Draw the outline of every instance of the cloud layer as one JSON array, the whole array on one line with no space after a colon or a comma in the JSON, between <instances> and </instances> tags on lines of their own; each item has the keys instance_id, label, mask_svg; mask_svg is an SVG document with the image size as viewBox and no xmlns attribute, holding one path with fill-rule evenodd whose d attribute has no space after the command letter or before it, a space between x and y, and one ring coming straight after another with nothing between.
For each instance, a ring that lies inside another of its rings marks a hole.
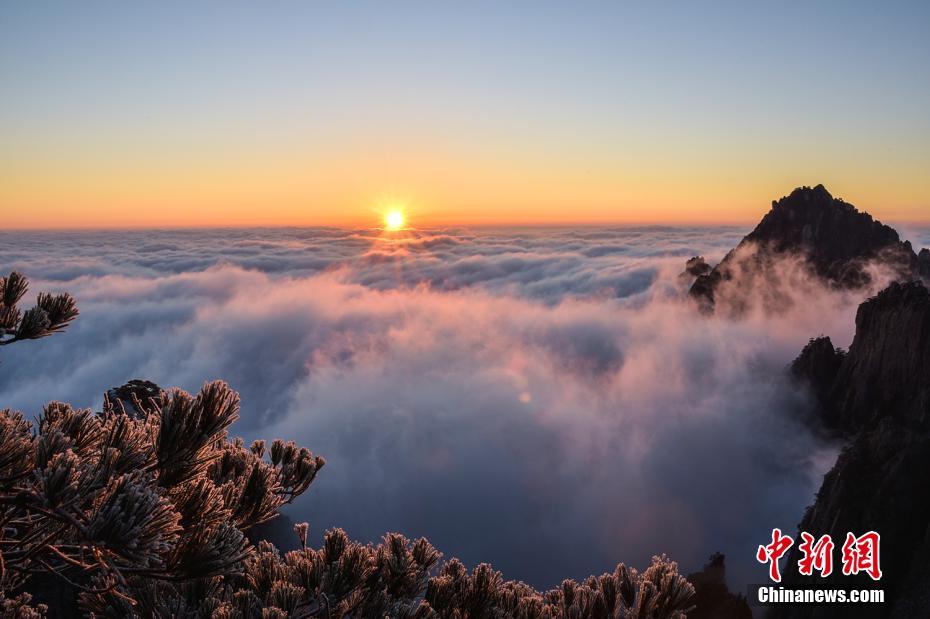
<instances>
[{"instance_id":1,"label":"cloud layer","mask_svg":"<svg viewBox=\"0 0 930 619\"><path fill-rule=\"evenodd\" d=\"M774 525L793 530L831 458L832 448L817 442L797 420L807 402L783 382L782 370L810 337L826 333L845 346L851 338L857 296L843 296L808 286L789 313L773 318L753 316L741 321L699 317L686 302L677 276L686 257L701 253L716 261L744 232L732 229L436 230L383 239L373 232L322 229L3 234L0 266L20 269L33 279L33 290L68 290L83 312L68 334L4 349L0 373L0 403L33 413L53 398L98 407L103 390L137 376L195 391L206 379L223 378L242 394L243 412L235 431L248 439L289 437L325 456L329 463L311 490L287 511L293 519L309 521L314 532L341 525L355 538L376 539L388 529L430 538L440 549L471 564L488 560L509 576L543 586L609 569L618 561L643 565L653 553L666 552L692 570L716 549L727 553L737 582L757 576L752 551Z\"/></svg>"}]
</instances>

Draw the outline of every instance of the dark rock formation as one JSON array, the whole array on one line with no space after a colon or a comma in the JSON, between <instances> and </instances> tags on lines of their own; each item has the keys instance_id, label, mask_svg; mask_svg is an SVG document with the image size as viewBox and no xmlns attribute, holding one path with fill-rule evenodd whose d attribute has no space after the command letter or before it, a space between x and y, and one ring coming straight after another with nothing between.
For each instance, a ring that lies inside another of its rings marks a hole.
<instances>
[{"instance_id":1,"label":"dark rock formation","mask_svg":"<svg viewBox=\"0 0 930 619\"><path fill-rule=\"evenodd\" d=\"M797 188L788 196L774 202L771 209L754 229L708 273L699 276L690 289L690 294L706 312L714 309L724 288L740 292L736 297L745 297L749 288L768 296L762 300L769 309L778 309L785 296L778 284L780 260L797 258L803 261L807 271L829 285L840 288L860 288L869 284L872 278L866 267L870 261L879 261L890 269L895 279L908 281L917 277L918 261L909 242L902 242L895 230L875 220L868 214L857 210L854 206L832 196L822 185ZM736 298L730 302L736 312L745 309L746 298Z\"/></svg>"},{"instance_id":2,"label":"dark rock formation","mask_svg":"<svg viewBox=\"0 0 930 619\"><path fill-rule=\"evenodd\" d=\"M924 248L919 251L917 258L918 262L918 271L920 275L926 282L930 282L930 249Z\"/></svg>"},{"instance_id":3,"label":"dark rock formation","mask_svg":"<svg viewBox=\"0 0 930 619\"><path fill-rule=\"evenodd\" d=\"M730 592L726 583L725 556L720 553L715 553L701 571L690 574L687 578L695 588L695 595L692 601L694 609L687 614L689 619L752 619L752 613L745 597L741 595L736 595Z\"/></svg>"},{"instance_id":4,"label":"dark rock formation","mask_svg":"<svg viewBox=\"0 0 930 619\"><path fill-rule=\"evenodd\" d=\"M684 270L680 275L681 278L687 278L692 280L701 276L708 274L712 269L703 256L694 256L687 261Z\"/></svg>"},{"instance_id":5,"label":"dark rock formation","mask_svg":"<svg viewBox=\"0 0 930 619\"><path fill-rule=\"evenodd\" d=\"M861 428L874 421L891 417L914 427L926 428L930 409L930 291L919 282L904 285L894 284L860 306L856 318L856 334L846 359L840 368L831 395L831 404L849 418L846 422L851 428Z\"/></svg>"},{"instance_id":6,"label":"dark rock formation","mask_svg":"<svg viewBox=\"0 0 930 619\"><path fill-rule=\"evenodd\" d=\"M930 550L930 292L920 283L894 284L860 306L856 319L856 335L846 355L833 349L827 337L811 341L791 367L792 374L808 383L820 401L820 412L824 425L852 438L825 479L813 506L806 513L799 528L816 536L829 533L839 549L848 531L858 535L871 530L881 533L881 564L887 604L869 608L869 617L930 617L930 563L925 558ZM780 607L775 616L810 619L849 616L846 609L836 606ZM844 576L837 570L826 580L841 585L873 585L868 575ZM808 582L824 582L822 578L802 578L795 567L786 571L784 585ZM794 567L799 557L795 546L787 562Z\"/></svg>"},{"instance_id":7,"label":"dark rock formation","mask_svg":"<svg viewBox=\"0 0 930 619\"><path fill-rule=\"evenodd\" d=\"M916 427L928 426L930 410L930 291L918 281L905 284L894 283L858 308L856 319L856 334L848 353L834 349L828 337L811 340L791 366L792 375L808 383L821 405L820 414L825 426L850 436L873 423L891 418Z\"/></svg>"},{"instance_id":8,"label":"dark rock formation","mask_svg":"<svg viewBox=\"0 0 930 619\"><path fill-rule=\"evenodd\" d=\"M829 337L822 336L810 340L799 355L790 366L790 373L795 379L805 383L815 397L819 405L818 409L822 411L828 406L830 392L846 353L840 349L834 347Z\"/></svg>"},{"instance_id":9,"label":"dark rock formation","mask_svg":"<svg viewBox=\"0 0 930 619\"><path fill-rule=\"evenodd\" d=\"M166 397L166 392L156 384L147 380L134 379L121 386L109 389L106 393L106 398L110 405L134 418L147 416L156 406L160 407Z\"/></svg>"}]
</instances>

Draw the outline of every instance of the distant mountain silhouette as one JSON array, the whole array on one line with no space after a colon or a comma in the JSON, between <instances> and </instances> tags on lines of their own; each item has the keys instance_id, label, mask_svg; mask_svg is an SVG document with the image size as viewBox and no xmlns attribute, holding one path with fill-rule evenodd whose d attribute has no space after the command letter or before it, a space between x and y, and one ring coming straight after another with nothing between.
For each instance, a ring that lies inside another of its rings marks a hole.
<instances>
[{"instance_id":1,"label":"distant mountain silhouette","mask_svg":"<svg viewBox=\"0 0 930 619\"><path fill-rule=\"evenodd\" d=\"M930 272L930 252L922 252L920 261L908 241L902 242L894 229L875 220L867 213L858 211L854 206L832 196L823 185L796 188L790 195L772 203L772 207L755 228L710 271L705 273L695 257L689 261L685 272L697 276L688 292L705 312L712 312L724 296L727 306L736 313L746 309L748 295L759 294L766 309L777 309L788 301L790 282L786 281L784 261L800 260L806 272L834 288L862 288L873 280L866 266L871 262L877 262L890 269L894 279L908 281L917 277L922 268Z\"/></svg>"}]
</instances>

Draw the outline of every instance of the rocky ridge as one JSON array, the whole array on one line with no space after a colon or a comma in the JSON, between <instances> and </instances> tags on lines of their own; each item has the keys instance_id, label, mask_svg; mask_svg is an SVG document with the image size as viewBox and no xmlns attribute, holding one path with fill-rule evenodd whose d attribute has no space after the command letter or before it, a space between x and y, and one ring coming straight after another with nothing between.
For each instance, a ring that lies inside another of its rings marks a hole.
<instances>
[{"instance_id":1,"label":"rocky ridge","mask_svg":"<svg viewBox=\"0 0 930 619\"><path fill-rule=\"evenodd\" d=\"M850 438L848 443L823 482L816 499L800 523L800 529L816 536L830 534L835 541L844 540L847 531L862 533L872 530L881 533L882 583L888 602L879 608L870 608L867 616L895 618L930 616L930 565L923 559L930 550L930 335L930 291L920 282L893 284L859 307L856 319L856 334L848 353L834 349L828 337L812 340L792 365L791 374L809 386L817 398L819 418L824 428ZM820 619L850 616L837 606L793 607L781 610L776 616L797 619ZM873 585L867 576L845 576L837 570L826 580L841 585ZM824 581L817 577L801 577L795 569L787 571L785 585ZM787 563L793 566L799 557L795 547Z\"/></svg>"},{"instance_id":2,"label":"rocky ridge","mask_svg":"<svg viewBox=\"0 0 930 619\"><path fill-rule=\"evenodd\" d=\"M692 282L688 293L702 311L740 315L755 301L771 312L789 307L800 286L813 284L840 290L874 289L876 273L891 284L858 307L855 336L848 351L835 347L829 337L812 338L788 369L798 387L809 390L815 406L809 423L814 430L846 443L798 528L817 536L830 533L839 550L848 532L878 531L881 535L882 586L888 603L864 608L859 615L846 605L782 606L771 611L774 617L793 619L822 619L859 616L895 619L930 615L930 564L922 559L930 550L930 290L930 248L917 252L892 229L830 194L822 185L799 188L777 201L753 230L712 269L701 256L690 259L679 278ZM834 583L838 586L875 586L867 575L844 576L838 568L828 579L801 576L795 566L800 556L795 544L785 564L795 568L783 570L783 586ZM718 569L712 562L703 571L690 577L700 591L720 593L722 559Z\"/></svg>"},{"instance_id":3,"label":"rocky ridge","mask_svg":"<svg viewBox=\"0 0 930 619\"><path fill-rule=\"evenodd\" d=\"M704 312L712 312L722 302L735 314L746 310L748 290L759 292L764 307L770 310L780 310L788 300L791 283L781 281L796 274L786 273L781 262L801 258L807 275L813 276L829 286L842 289L862 288L873 281L870 264L877 263L890 270L893 279L907 281L917 278L925 271L930 275L930 251L922 250L920 259L906 240L902 242L894 229L875 220L867 213L858 211L853 205L832 196L822 184L815 187L799 187L786 196L772 203L772 208L752 231L712 269L703 273L694 272L690 260L685 272L696 276L688 292Z\"/></svg>"}]
</instances>

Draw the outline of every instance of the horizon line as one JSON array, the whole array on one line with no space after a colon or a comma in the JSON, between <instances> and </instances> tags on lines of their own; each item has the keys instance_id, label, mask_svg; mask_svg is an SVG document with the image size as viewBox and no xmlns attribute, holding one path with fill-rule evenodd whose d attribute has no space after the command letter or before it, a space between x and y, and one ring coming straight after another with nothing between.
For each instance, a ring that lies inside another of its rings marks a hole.
<instances>
[{"instance_id":1,"label":"horizon line","mask_svg":"<svg viewBox=\"0 0 930 619\"><path fill-rule=\"evenodd\" d=\"M318 224L304 223L220 223L216 224L142 224L37 226L7 226L0 233L33 232L103 232L213 230L281 229L382 230L383 226L341 223ZM540 229L608 227L615 228L738 228L747 226L754 227L759 221L761 219L738 221L731 220L718 222L698 221L623 221L619 220L585 221L506 222L481 223L441 221L404 228L408 231L422 231L455 228L484 229L507 228L529 228ZM923 220L879 220L873 217L876 221L893 227L902 226L930 227L930 218Z\"/></svg>"}]
</instances>

